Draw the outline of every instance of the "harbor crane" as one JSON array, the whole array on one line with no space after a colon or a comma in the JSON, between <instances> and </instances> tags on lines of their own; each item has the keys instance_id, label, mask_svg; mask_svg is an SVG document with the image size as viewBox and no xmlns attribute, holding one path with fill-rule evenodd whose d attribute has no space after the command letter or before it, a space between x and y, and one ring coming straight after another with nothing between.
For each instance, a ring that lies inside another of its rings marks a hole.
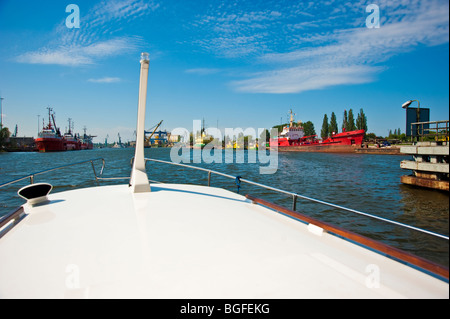
<instances>
[{"instance_id":1,"label":"harbor crane","mask_svg":"<svg viewBox=\"0 0 450 319\"><path fill-rule=\"evenodd\" d=\"M153 126L149 129L145 131L144 132L144 138L146 146L151 144L151 139L155 133L158 128L159 128L163 121L162 119L159 123ZM151 135L148 137L146 137L148 133L149 134ZM154 129L153 130L153 131L150 130Z\"/></svg>"}]
</instances>

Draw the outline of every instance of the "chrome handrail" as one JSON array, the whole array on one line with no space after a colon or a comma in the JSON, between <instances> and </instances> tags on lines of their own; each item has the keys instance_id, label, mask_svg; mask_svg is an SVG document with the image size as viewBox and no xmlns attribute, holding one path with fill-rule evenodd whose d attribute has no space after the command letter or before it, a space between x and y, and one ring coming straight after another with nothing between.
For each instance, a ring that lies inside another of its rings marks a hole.
<instances>
[{"instance_id":1,"label":"chrome handrail","mask_svg":"<svg viewBox=\"0 0 450 319\"><path fill-rule=\"evenodd\" d=\"M35 176L47 173L53 171L58 170L77 165L85 164L86 163L91 163L93 171L97 183L97 185L99 180L104 179L98 176L97 176L94 164L94 161L102 160L102 167L100 173L101 176L105 167L105 160L102 158L96 158L94 159L88 160L80 162L68 164L53 168L33 173L14 180L1 184L0 183L0 188L19 182L26 179L30 179L30 184L33 184Z\"/></svg>"},{"instance_id":2,"label":"chrome handrail","mask_svg":"<svg viewBox=\"0 0 450 319\"><path fill-rule=\"evenodd\" d=\"M145 164L149 161L154 162L178 166L203 171L208 173L208 186L211 186L211 175L213 174L233 179L237 182L239 182L238 189L241 182L253 185L287 195L292 196L293 199L292 210L296 211L296 203L298 198L335 208L382 221L399 226L407 228L434 236L449 240L448 236L443 235L416 227L391 220L370 214L323 201L273 187L251 181L243 178L200 167L154 159L145 158ZM30 183L33 184L35 176L77 165L87 163L91 163L96 182L103 180L130 179L127 177L122 177L110 178L100 177L103 173L105 166L105 160L102 158L93 159L65 165L45 170L30 174L6 183L0 184L0 188L13 184L26 179L30 179ZM102 167L100 172L100 176L97 175L95 169L94 162L99 160L102 160ZM156 183L161 183L156 181L150 181Z\"/></svg>"},{"instance_id":3,"label":"chrome handrail","mask_svg":"<svg viewBox=\"0 0 450 319\"><path fill-rule=\"evenodd\" d=\"M208 169L179 163L175 163L166 161L147 158L145 158L146 163L148 161L172 165L194 169L207 172L208 174L208 186L212 185L211 184L211 174L215 174L241 182L264 188L270 190L288 195L293 197L293 201L292 210L296 211L296 202L298 198L324 205L365 216L371 218L379 220L402 227L408 228L417 231L422 232L434 236L449 240L448 236L443 235L433 232L416 227L391 220L374 215L341 206L312 198L295 193L279 189L269 186L244 179L239 176L234 176L230 175Z\"/></svg>"}]
</instances>

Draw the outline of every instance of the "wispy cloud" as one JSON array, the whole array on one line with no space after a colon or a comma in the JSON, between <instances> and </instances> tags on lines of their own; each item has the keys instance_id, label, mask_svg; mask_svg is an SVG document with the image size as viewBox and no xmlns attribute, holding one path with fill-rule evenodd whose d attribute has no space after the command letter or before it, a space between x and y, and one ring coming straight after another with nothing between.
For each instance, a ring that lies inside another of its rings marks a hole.
<instances>
[{"instance_id":1,"label":"wispy cloud","mask_svg":"<svg viewBox=\"0 0 450 319\"><path fill-rule=\"evenodd\" d=\"M116 35L122 28L122 23L128 23L135 19L151 13L160 6L154 1L134 0L113 0L111 1L102 1L80 18L80 28L76 29L68 29L63 21L56 27L51 42L38 49L20 54L15 60L21 63L42 64L50 64L70 66L88 65L93 64L105 57L116 56L128 51L138 49L142 40L140 37L127 35Z\"/></svg>"},{"instance_id":2,"label":"wispy cloud","mask_svg":"<svg viewBox=\"0 0 450 319\"><path fill-rule=\"evenodd\" d=\"M199 19L198 24L209 30L204 39L195 42L206 50L226 59L245 58L255 61L252 65L261 71L247 74L246 78L230 83L237 91L255 93L295 93L338 85L369 83L376 80L379 73L387 68L386 63L393 56L416 49L420 45L430 46L448 43L449 29L449 5L447 0L408 0L396 1L382 0L378 2L381 10L381 27L377 29L368 29L364 23L368 14L365 10L370 1L350 2L331 0L326 3L317 1L292 3L288 1L266 2L273 10L265 9L258 12L244 10L242 6L236 8L232 3L222 11L217 10Z\"/></svg>"},{"instance_id":3,"label":"wispy cloud","mask_svg":"<svg viewBox=\"0 0 450 319\"><path fill-rule=\"evenodd\" d=\"M215 74L221 72L221 70L216 68L196 68L192 69L189 69L185 70L185 73L201 75L206 75Z\"/></svg>"},{"instance_id":4,"label":"wispy cloud","mask_svg":"<svg viewBox=\"0 0 450 319\"><path fill-rule=\"evenodd\" d=\"M331 86L368 83L373 81L375 76L378 72L382 71L382 67L373 67L361 65L335 66L337 65L323 65L319 67L300 66L257 73L248 79L236 81L231 83L236 90L241 92L256 93L273 93L277 94L284 93L298 93L306 91L322 89Z\"/></svg>"},{"instance_id":5,"label":"wispy cloud","mask_svg":"<svg viewBox=\"0 0 450 319\"><path fill-rule=\"evenodd\" d=\"M93 79L89 79L88 82L97 83L114 83L121 82L121 79L117 77L102 77L104 78Z\"/></svg>"},{"instance_id":6,"label":"wispy cloud","mask_svg":"<svg viewBox=\"0 0 450 319\"><path fill-rule=\"evenodd\" d=\"M121 37L109 40L96 42L88 45L81 45L77 44L69 45L63 45L56 47L45 47L35 51L27 52L17 57L17 61L22 63L39 64L50 64L72 66L85 65L94 64L96 60L106 57L118 55L127 51L137 49L139 42L139 38L135 37Z\"/></svg>"}]
</instances>

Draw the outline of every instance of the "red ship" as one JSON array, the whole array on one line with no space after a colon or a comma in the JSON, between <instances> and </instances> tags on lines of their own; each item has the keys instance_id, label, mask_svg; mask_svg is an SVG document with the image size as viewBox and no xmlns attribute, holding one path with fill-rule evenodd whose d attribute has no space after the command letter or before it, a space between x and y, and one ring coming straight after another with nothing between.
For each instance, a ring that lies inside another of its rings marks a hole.
<instances>
[{"instance_id":1,"label":"red ship","mask_svg":"<svg viewBox=\"0 0 450 319\"><path fill-rule=\"evenodd\" d=\"M316 152L354 152L356 148L361 147L364 139L365 131L363 130L357 130L333 134L325 140L321 140L317 138L317 135L307 136L304 135L304 130L301 124L294 124L292 110L291 112L290 125L285 127L278 137L270 140L270 147L277 147L281 151L293 151Z\"/></svg>"},{"instance_id":2,"label":"red ship","mask_svg":"<svg viewBox=\"0 0 450 319\"><path fill-rule=\"evenodd\" d=\"M66 150L81 150L81 142L78 137L77 134L73 135L72 130L73 132L73 121L72 123L70 117L68 120L69 123L69 127L68 132L65 133L64 136L65 141L66 145Z\"/></svg>"},{"instance_id":3,"label":"red ship","mask_svg":"<svg viewBox=\"0 0 450 319\"><path fill-rule=\"evenodd\" d=\"M87 135L86 132L86 127L84 127L84 134L82 138L80 138L81 146L81 148L82 150L87 149L93 149L93 138L97 136Z\"/></svg>"},{"instance_id":4,"label":"red ship","mask_svg":"<svg viewBox=\"0 0 450 319\"><path fill-rule=\"evenodd\" d=\"M48 108L49 116L49 120L48 125L43 127L43 130L39 133L38 138L35 139L35 143L37 148L39 152L49 152L66 151L66 143L64 138L61 134L59 128L56 127L55 120L52 108Z\"/></svg>"},{"instance_id":5,"label":"red ship","mask_svg":"<svg viewBox=\"0 0 450 319\"><path fill-rule=\"evenodd\" d=\"M93 149L93 144L92 139L96 136L86 135L86 127L84 130L84 136L81 138L79 134L73 134L73 123L69 118L69 128L67 132L62 136L60 132L60 129L56 126L54 114L52 108L48 108L49 112L49 121L47 126L44 126L43 130L39 133L38 138L35 139L35 143L37 148L39 152L53 152L73 150L78 150Z\"/></svg>"}]
</instances>

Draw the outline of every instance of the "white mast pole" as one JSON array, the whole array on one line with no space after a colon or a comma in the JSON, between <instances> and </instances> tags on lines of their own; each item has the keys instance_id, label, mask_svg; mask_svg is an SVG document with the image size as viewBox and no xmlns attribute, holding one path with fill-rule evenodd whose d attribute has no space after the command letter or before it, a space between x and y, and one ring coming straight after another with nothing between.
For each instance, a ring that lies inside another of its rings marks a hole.
<instances>
[{"instance_id":1,"label":"white mast pole","mask_svg":"<svg viewBox=\"0 0 450 319\"><path fill-rule=\"evenodd\" d=\"M149 67L149 57L148 53L142 53L140 63L141 64L140 73L139 101L138 106L138 115L136 135L136 140L135 155L131 174L130 185L133 193L138 193L149 192L151 191L145 165L144 148L145 120L146 99L147 93L147 87Z\"/></svg>"}]
</instances>

